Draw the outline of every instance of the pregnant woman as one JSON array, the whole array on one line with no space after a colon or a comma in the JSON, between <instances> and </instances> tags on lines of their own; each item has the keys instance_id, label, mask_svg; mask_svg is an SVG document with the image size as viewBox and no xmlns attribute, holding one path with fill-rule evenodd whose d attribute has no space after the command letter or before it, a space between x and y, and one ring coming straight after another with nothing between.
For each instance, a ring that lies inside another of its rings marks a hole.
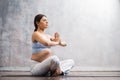
<instances>
[{"instance_id":1,"label":"pregnant woman","mask_svg":"<svg viewBox=\"0 0 120 80\"><path fill-rule=\"evenodd\" d=\"M59 33L57 32L53 35L55 36L51 36L45 33L44 30L48 27L48 23L47 18L46 16L42 14L37 14L39 15L36 15L34 19L34 23L35 29L32 35L32 54L31 59L37 62L37 64L36 65L32 67L31 71L32 75L47 76L53 76L64 75L70 71L74 65L74 61L71 59L69 59L61 61L59 59L55 54L54 56L50 48L53 46L60 46L65 47L67 45L66 42L61 40L60 37Z\"/></svg>"}]
</instances>

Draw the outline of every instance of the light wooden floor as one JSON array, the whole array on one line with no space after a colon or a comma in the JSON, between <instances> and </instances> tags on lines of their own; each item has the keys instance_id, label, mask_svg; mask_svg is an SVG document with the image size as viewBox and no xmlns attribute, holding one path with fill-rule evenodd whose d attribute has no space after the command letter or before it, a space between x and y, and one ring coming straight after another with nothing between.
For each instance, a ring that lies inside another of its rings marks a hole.
<instances>
[{"instance_id":1,"label":"light wooden floor","mask_svg":"<svg viewBox=\"0 0 120 80\"><path fill-rule=\"evenodd\" d=\"M12 72L6 71L8 72L4 71L1 71L0 74L0 80L120 80L120 72L73 72L73 71L68 74L64 76L50 77L44 77L36 76L36 77L31 75L31 73L30 72L26 72L18 71L20 72L16 71Z\"/></svg>"}]
</instances>

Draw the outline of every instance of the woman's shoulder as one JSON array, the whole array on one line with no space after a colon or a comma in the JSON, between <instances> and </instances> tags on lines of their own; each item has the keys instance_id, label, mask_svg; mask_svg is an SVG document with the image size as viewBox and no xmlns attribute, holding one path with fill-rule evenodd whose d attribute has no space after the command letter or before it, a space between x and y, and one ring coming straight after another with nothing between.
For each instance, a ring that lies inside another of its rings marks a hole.
<instances>
[{"instance_id":1,"label":"woman's shoulder","mask_svg":"<svg viewBox=\"0 0 120 80\"><path fill-rule=\"evenodd\" d=\"M32 40L33 42L37 40L37 38L40 38L41 36L41 34L37 31L36 31L32 33Z\"/></svg>"},{"instance_id":2,"label":"woman's shoulder","mask_svg":"<svg viewBox=\"0 0 120 80\"><path fill-rule=\"evenodd\" d=\"M41 35L36 31L32 33L32 37L33 39L39 35Z\"/></svg>"},{"instance_id":3,"label":"woman's shoulder","mask_svg":"<svg viewBox=\"0 0 120 80\"><path fill-rule=\"evenodd\" d=\"M33 32L32 36L36 36L41 35L38 31L34 31L36 32Z\"/></svg>"},{"instance_id":4,"label":"woman's shoulder","mask_svg":"<svg viewBox=\"0 0 120 80\"><path fill-rule=\"evenodd\" d=\"M41 33L37 31L35 31L34 33L33 31L32 37L36 39L37 38L44 38L42 37L46 36Z\"/></svg>"},{"instance_id":5,"label":"woman's shoulder","mask_svg":"<svg viewBox=\"0 0 120 80\"><path fill-rule=\"evenodd\" d=\"M33 34L38 34L38 31L34 31Z\"/></svg>"}]
</instances>

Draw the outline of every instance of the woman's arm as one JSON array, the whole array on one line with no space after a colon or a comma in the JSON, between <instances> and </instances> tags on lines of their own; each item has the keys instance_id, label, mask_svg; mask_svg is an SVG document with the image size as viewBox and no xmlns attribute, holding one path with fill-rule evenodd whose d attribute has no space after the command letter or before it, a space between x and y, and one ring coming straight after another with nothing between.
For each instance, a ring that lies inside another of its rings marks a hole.
<instances>
[{"instance_id":1,"label":"woman's arm","mask_svg":"<svg viewBox=\"0 0 120 80\"><path fill-rule=\"evenodd\" d=\"M55 41L57 42L53 41L49 40L50 39L44 38L46 37L37 32L34 32L33 34L33 38L37 41L41 43L46 46L54 46L59 45L59 41Z\"/></svg>"},{"instance_id":2,"label":"woman's arm","mask_svg":"<svg viewBox=\"0 0 120 80\"><path fill-rule=\"evenodd\" d=\"M65 46L67 45L65 41L61 40L60 36L58 32L57 31L54 35L54 37L53 37L49 35L51 41L53 41L57 42L58 41L60 46L66 47Z\"/></svg>"}]
</instances>

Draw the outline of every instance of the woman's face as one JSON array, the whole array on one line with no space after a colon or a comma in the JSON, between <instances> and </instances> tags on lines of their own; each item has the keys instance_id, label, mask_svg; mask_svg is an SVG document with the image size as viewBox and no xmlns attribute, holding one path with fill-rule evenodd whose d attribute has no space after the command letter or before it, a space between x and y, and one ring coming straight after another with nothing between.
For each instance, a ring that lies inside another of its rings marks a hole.
<instances>
[{"instance_id":1,"label":"woman's face","mask_svg":"<svg viewBox=\"0 0 120 80\"><path fill-rule=\"evenodd\" d=\"M43 29L48 27L48 22L46 17L44 16L43 16L38 24L38 28L39 27Z\"/></svg>"}]
</instances>

